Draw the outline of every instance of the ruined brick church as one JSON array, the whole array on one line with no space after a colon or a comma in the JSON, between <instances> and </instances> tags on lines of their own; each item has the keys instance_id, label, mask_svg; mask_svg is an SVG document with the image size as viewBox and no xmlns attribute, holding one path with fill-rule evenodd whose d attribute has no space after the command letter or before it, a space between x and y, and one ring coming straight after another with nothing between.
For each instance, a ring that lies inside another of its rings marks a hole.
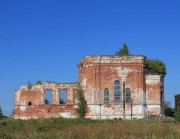
<instances>
[{"instance_id":1,"label":"ruined brick church","mask_svg":"<svg viewBox=\"0 0 180 139\"><path fill-rule=\"evenodd\" d=\"M116 56L112 55L108 56L103 56L95 55L93 56L86 56L82 59L78 65L79 73L79 81L81 84L85 98L87 102L87 110L86 117L94 119L140 119L148 115L164 115L163 100L164 102L164 83L162 75L149 75L145 73L145 57L140 55L138 56ZM57 117L76 118L77 116L76 109L78 105L77 92L77 83L64 83L48 82L44 82L41 84L33 85L31 89L28 88L28 86L22 86L19 90L15 91L15 114L14 118L26 119L31 118L41 118ZM47 90L51 90L52 94L52 104L46 104L46 99L45 95ZM66 97L65 104L60 104L60 98L61 90L66 90Z\"/></svg>"}]
</instances>

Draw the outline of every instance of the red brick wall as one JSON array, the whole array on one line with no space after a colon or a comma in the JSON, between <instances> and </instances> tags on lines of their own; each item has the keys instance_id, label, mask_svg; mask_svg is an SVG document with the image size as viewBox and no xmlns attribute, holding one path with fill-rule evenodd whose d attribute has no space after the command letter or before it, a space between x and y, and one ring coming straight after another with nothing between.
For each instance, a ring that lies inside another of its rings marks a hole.
<instances>
[{"instance_id":1,"label":"red brick wall","mask_svg":"<svg viewBox=\"0 0 180 139\"><path fill-rule=\"evenodd\" d=\"M27 88L27 86L22 86L19 90L15 92L15 118L29 118L48 117L59 117L62 112L70 113L72 117L76 116L77 115L75 111L74 100L74 94L77 89L77 85L76 83L72 84L62 84L50 82L45 82L41 85L35 85L30 89ZM52 103L51 105L45 104L45 90L52 90ZM60 90L66 90L66 104L64 105L60 104Z\"/></svg>"},{"instance_id":2,"label":"red brick wall","mask_svg":"<svg viewBox=\"0 0 180 139\"><path fill-rule=\"evenodd\" d=\"M160 75L145 75L144 62L144 56L87 56L78 64L79 74L79 80L82 86L85 98L87 102L88 106L86 116L92 118L128 118L141 118L147 115L152 114L158 115L162 114L162 102L164 99L164 86L161 80ZM71 117L77 117L75 101L77 104L77 96L75 93L77 89L77 83L68 84L64 83L45 82L40 85L35 85L29 90L26 86L22 86L19 90L15 92L15 118L46 117L59 117L62 112L71 113ZM118 105L114 103L114 81L119 79L121 87L121 101ZM52 105L44 105L45 97L44 90L52 90ZM66 103L64 106L59 104L59 90L67 90ZM132 105L125 102L125 94L124 92L125 88L130 88L131 92ZM104 91L105 87L109 89L109 104L104 104ZM31 106L28 106L29 102L31 102Z\"/></svg>"}]
</instances>

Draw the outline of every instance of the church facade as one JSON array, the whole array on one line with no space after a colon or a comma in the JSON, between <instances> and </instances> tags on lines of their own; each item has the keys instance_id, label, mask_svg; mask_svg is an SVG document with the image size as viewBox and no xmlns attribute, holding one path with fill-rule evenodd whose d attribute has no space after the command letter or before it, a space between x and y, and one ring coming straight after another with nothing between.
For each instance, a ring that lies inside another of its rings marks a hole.
<instances>
[{"instance_id":1,"label":"church facade","mask_svg":"<svg viewBox=\"0 0 180 139\"><path fill-rule=\"evenodd\" d=\"M140 119L146 116L151 115L157 115L164 116L164 83L162 75L150 75L146 74L145 67L145 57L140 55L138 56L112 56L114 55L104 56L95 55L93 56L86 56L82 59L78 65L79 73L79 81L82 87L83 92L87 103L87 110L86 117L94 119ZM78 102L77 87L77 83L63 83L47 82L43 82L43 83L35 85L34 84L30 90L27 86L22 86L19 90L15 91L15 118L26 119L31 118L35 118L44 117L42 118L55 117L76 118L77 116L76 110ZM52 96L51 101L52 99L52 104L46 104L45 94L47 90L51 90ZM61 90L66 90L66 97L65 104L60 104L61 98Z\"/></svg>"}]
</instances>

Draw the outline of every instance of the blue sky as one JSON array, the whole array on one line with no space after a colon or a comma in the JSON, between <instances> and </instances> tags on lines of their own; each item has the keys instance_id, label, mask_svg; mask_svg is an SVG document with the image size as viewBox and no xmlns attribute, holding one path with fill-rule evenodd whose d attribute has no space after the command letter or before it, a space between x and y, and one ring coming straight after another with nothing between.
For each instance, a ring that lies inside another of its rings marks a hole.
<instances>
[{"instance_id":1,"label":"blue sky","mask_svg":"<svg viewBox=\"0 0 180 139\"><path fill-rule=\"evenodd\" d=\"M100 54L104 55L109 54L113 54L121 48L124 41L128 46L131 54L143 54L152 59L159 59L166 63L167 69L167 75L165 79L165 99L170 102L174 107L174 95L180 92L180 76L179 72L180 66L179 62L180 56L180 0L174 0L116 0L41 0L0 0L0 105L6 115L11 114L14 104L14 90L19 89L21 85L25 84L29 81L34 83L38 80L45 81L68 82L73 82L78 80L78 75L77 64L85 55Z\"/></svg>"}]
</instances>

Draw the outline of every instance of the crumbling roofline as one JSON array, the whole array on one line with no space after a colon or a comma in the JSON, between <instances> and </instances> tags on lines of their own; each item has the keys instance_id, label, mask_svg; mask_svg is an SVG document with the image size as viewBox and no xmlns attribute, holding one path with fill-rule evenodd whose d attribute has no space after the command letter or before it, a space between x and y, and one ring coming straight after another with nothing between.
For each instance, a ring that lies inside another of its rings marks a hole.
<instances>
[{"instance_id":1,"label":"crumbling roofline","mask_svg":"<svg viewBox=\"0 0 180 139\"><path fill-rule=\"evenodd\" d=\"M145 59L146 57L142 55L135 55L123 56L109 55L92 55L90 56L86 56L81 60L77 66L80 67L82 63L83 64L86 60L93 60L97 63L98 62L103 62L104 58L106 60L114 60L116 61L118 59L121 61L127 60L128 62L129 59L134 60L140 61L139 60L145 61Z\"/></svg>"}]
</instances>

